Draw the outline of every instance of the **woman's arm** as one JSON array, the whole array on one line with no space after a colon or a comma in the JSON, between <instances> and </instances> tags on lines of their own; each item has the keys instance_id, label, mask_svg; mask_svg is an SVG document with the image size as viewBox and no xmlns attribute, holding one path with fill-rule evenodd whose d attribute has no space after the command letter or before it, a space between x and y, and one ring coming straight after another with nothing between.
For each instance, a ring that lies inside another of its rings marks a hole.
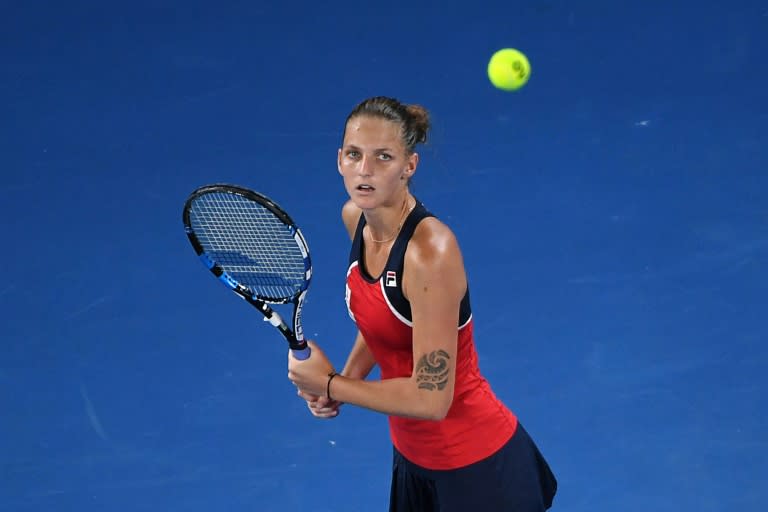
<instances>
[{"instance_id":1,"label":"woman's arm","mask_svg":"<svg viewBox=\"0 0 768 512\"><path fill-rule=\"evenodd\" d=\"M429 218L421 222L408 247L403 278L403 290L411 305L413 325L413 371L411 376L377 381L366 381L341 375L333 377L329 393L334 400L359 406L390 415L437 420L444 418L452 404L454 386L457 345L459 308L467 286L462 257L456 239L447 227L435 219ZM327 376L332 369L324 354L313 347L313 357L303 362L293 360L290 364L289 378L303 390L318 394L326 394Z\"/></svg>"},{"instance_id":2,"label":"woman's arm","mask_svg":"<svg viewBox=\"0 0 768 512\"><path fill-rule=\"evenodd\" d=\"M349 354L344 368L339 374L352 379L364 380L370 373L376 363L374 358L367 345L361 333L358 331L357 337Z\"/></svg>"}]
</instances>

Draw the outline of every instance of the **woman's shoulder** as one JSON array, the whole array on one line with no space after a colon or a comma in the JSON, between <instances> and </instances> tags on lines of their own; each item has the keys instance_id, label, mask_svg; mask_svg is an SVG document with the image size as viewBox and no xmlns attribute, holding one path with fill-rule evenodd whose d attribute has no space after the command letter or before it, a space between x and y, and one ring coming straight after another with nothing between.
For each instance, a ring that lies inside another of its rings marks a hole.
<instances>
[{"instance_id":1,"label":"woman's shoulder","mask_svg":"<svg viewBox=\"0 0 768 512\"><path fill-rule=\"evenodd\" d=\"M403 280L403 291L408 301L416 301L420 296L423 300L428 296L423 293L410 293L410 290L425 291L429 288L440 290L443 300L450 300L454 297L458 302L465 295L467 287L466 276L463 260L458 241L454 233L445 223L434 217L426 217L419 222L409 242L406 250Z\"/></svg>"},{"instance_id":2,"label":"woman's shoulder","mask_svg":"<svg viewBox=\"0 0 768 512\"><path fill-rule=\"evenodd\" d=\"M432 216L428 216L421 220L414 231L408 246L406 253L406 258L412 261L425 264L448 257L460 257L459 243L454 233L449 226L437 218Z\"/></svg>"},{"instance_id":3,"label":"woman's shoulder","mask_svg":"<svg viewBox=\"0 0 768 512\"><path fill-rule=\"evenodd\" d=\"M359 207L356 206L352 200L347 200L342 208L342 219L349 235L350 239L354 238L355 233L362 211Z\"/></svg>"}]
</instances>

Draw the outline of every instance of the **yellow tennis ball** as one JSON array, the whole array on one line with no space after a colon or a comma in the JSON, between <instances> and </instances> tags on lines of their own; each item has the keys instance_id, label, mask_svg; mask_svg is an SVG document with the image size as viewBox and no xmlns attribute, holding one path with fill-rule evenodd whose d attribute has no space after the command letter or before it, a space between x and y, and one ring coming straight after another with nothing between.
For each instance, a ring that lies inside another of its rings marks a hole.
<instances>
[{"instance_id":1,"label":"yellow tennis ball","mask_svg":"<svg viewBox=\"0 0 768 512\"><path fill-rule=\"evenodd\" d=\"M526 84L530 76L531 72L530 64L527 58L523 53L516 49L510 48L505 48L494 53L489 61L487 70L489 79L494 86L505 91L514 91L520 88Z\"/></svg>"}]
</instances>

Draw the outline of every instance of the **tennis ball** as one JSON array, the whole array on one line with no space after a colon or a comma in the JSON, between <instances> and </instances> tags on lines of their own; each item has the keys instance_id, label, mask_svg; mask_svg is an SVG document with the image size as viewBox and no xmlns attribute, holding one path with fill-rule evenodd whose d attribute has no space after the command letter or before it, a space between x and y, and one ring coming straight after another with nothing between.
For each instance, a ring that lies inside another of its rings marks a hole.
<instances>
[{"instance_id":1,"label":"tennis ball","mask_svg":"<svg viewBox=\"0 0 768 512\"><path fill-rule=\"evenodd\" d=\"M526 84L530 76L531 71L530 64L527 58L523 53L516 49L510 48L505 48L494 53L489 61L487 70L489 79L494 86L505 91L513 91L517 90Z\"/></svg>"}]
</instances>

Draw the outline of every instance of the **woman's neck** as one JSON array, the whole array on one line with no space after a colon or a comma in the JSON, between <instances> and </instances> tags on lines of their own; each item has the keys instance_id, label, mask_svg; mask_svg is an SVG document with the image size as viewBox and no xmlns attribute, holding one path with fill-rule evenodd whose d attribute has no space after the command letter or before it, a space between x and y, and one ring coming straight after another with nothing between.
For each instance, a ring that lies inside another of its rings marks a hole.
<instances>
[{"instance_id":1,"label":"woman's neck","mask_svg":"<svg viewBox=\"0 0 768 512\"><path fill-rule=\"evenodd\" d=\"M368 235L367 240L374 243L381 244L389 243L397 237L408 214L412 210L415 205L415 198L413 201L407 189L401 202L398 202L396 207L383 207L364 212L368 229Z\"/></svg>"}]
</instances>

